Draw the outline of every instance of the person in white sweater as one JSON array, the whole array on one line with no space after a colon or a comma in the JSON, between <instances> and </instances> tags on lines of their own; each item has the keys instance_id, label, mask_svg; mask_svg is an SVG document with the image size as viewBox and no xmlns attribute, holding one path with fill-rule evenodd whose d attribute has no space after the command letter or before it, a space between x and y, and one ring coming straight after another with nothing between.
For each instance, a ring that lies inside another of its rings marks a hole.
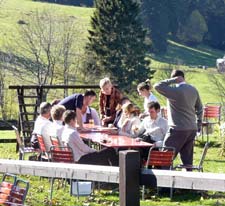
<instances>
[{"instance_id":1,"label":"person in white sweater","mask_svg":"<svg viewBox=\"0 0 225 206\"><path fill-rule=\"evenodd\" d=\"M118 157L116 154L115 150L112 148L105 148L99 151L97 151L94 149L85 144L81 138L76 128L76 115L75 111L69 110L68 110L63 114L63 118L65 125L65 127L62 134L62 140L63 144L72 148L75 162L82 164L106 165L109 165L118 166Z\"/></svg>"},{"instance_id":2,"label":"person in white sweater","mask_svg":"<svg viewBox=\"0 0 225 206\"><path fill-rule=\"evenodd\" d=\"M52 127L50 128L49 133L50 136L57 137L59 140L61 144L62 141L62 133L64 128L63 121L63 114L66 110L66 108L62 105L54 105L51 110L51 117L53 121Z\"/></svg>"},{"instance_id":3,"label":"person in white sweater","mask_svg":"<svg viewBox=\"0 0 225 206\"><path fill-rule=\"evenodd\" d=\"M81 110L82 120L84 124L92 122L90 121L93 120L94 125L99 125L99 126L101 125L101 121L99 117L98 112L93 107L87 106L83 106Z\"/></svg>"},{"instance_id":4,"label":"person in white sweater","mask_svg":"<svg viewBox=\"0 0 225 206\"><path fill-rule=\"evenodd\" d=\"M38 142L36 140L36 135L40 135L43 137L45 146L47 151L49 151L51 146L51 142L48 130L52 127L52 123L49 119L51 115L50 116L51 107L52 107L50 103L46 102L42 102L40 105L40 114L35 121L33 133L31 134L33 134L31 139L31 143L34 148L39 148Z\"/></svg>"}]
</instances>

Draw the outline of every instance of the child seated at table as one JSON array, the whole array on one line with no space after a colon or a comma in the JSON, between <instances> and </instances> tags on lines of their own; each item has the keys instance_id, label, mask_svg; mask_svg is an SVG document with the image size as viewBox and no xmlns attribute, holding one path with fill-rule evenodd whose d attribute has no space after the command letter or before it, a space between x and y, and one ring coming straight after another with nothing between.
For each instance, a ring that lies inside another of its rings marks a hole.
<instances>
[{"instance_id":1,"label":"child seated at table","mask_svg":"<svg viewBox=\"0 0 225 206\"><path fill-rule=\"evenodd\" d=\"M139 126L141 122L138 116L139 112L137 111L138 109L134 104L130 103L123 105L122 110L123 108L123 113L125 116L125 118L123 122L120 131L119 129L119 134L131 137L136 137L136 134L134 130Z\"/></svg>"},{"instance_id":2,"label":"child seated at table","mask_svg":"<svg viewBox=\"0 0 225 206\"><path fill-rule=\"evenodd\" d=\"M115 119L113 123L108 125L108 127L115 127L119 129L120 127L121 129L122 124L123 120L124 122L125 116L123 112L122 106L128 103L132 103L131 102L128 97L125 96L125 98L124 96L118 104L116 108L116 114Z\"/></svg>"},{"instance_id":3,"label":"child seated at table","mask_svg":"<svg viewBox=\"0 0 225 206\"><path fill-rule=\"evenodd\" d=\"M85 164L104 165L109 165L118 166L118 156L116 153L115 149L111 148L105 148L99 151L97 151L84 143L76 129L76 115L75 111L69 110L68 110L63 114L63 118L65 125L65 127L62 134L62 141L66 147L67 146L68 146L72 148L75 162L79 163L80 164Z\"/></svg>"},{"instance_id":4,"label":"child seated at table","mask_svg":"<svg viewBox=\"0 0 225 206\"><path fill-rule=\"evenodd\" d=\"M51 112L51 116L53 123L51 127L48 132L49 132L49 136L52 137L50 136L54 137L57 137L60 143L61 143L61 138L64 127L63 122L63 114L66 110L66 108L62 105L56 105L52 106Z\"/></svg>"}]
</instances>

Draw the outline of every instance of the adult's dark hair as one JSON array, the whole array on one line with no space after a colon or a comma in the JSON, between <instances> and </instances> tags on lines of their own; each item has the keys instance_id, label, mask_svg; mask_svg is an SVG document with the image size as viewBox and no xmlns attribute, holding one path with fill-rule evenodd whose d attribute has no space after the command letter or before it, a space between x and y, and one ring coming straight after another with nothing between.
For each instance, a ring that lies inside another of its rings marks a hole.
<instances>
[{"instance_id":1,"label":"adult's dark hair","mask_svg":"<svg viewBox=\"0 0 225 206\"><path fill-rule=\"evenodd\" d=\"M89 89L85 91L84 96L96 96L96 95L95 91L91 90L90 91Z\"/></svg>"},{"instance_id":2,"label":"adult's dark hair","mask_svg":"<svg viewBox=\"0 0 225 206\"><path fill-rule=\"evenodd\" d=\"M147 80L138 84L137 88L138 92L140 89L141 91L145 89L147 90L151 90L152 88L152 87L151 83L149 79L147 79Z\"/></svg>"},{"instance_id":3,"label":"adult's dark hair","mask_svg":"<svg viewBox=\"0 0 225 206\"><path fill-rule=\"evenodd\" d=\"M71 110L66 110L63 115L63 120L65 124L69 124L71 120L75 120L76 116L76 115L75 111Z\"/></svg>"},{"instance_id":4,"label":"adult's dark hair","mask_svg":"<svg viewBox=\"0 0 225 206\"><path fill-rule=\"evenodd\" d=\"M40 105L40 114L43 114L41 115L49 113L51 109L51 107L52 107L50 103L46 102L42 102Z\"/></svg>"},{"instance_id":5,"label":"adult's dark hair","mask_svg":"<svg viewBox=\"0 0 225 206\"><path fill-rule=\"evenodd\" d=\"M180 70L173 70L171 74L171 77L176 77L180 76L184 78L184 72Z\"/></svg>"},{"instance_id":6,"label":"adult's dark hair","mask_svg":"<svg viewBox=\"0 0 225 206\"><path fill-rule=\"evenodd\" d=\"M52 106L56 105L62 100L60 99L54 99L51 103Z\"/></svg>"},{"instance_id":7,"label":"adult's dark hair","mask_svg":"<svg viewBox=\"0 0 225 206\"><path fill-rule=\"evenodd\" d=\"M157 102L151 101L153 102L149 102L148 105L148 107L149 109L154 108L156 110L160 110L160 104Z\"/></svg>"}]
</instances>

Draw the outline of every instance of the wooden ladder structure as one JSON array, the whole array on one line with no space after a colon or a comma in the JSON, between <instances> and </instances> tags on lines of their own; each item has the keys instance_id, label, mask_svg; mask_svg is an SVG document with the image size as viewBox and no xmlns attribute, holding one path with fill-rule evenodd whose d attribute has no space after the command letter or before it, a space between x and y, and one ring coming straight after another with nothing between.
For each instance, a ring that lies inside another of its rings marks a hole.
<instances>
[{"instance_id":1,"label":"wooden ladder structure","mask_svg":"<svg viewBox=\"0 0 225 206\"><path fill-rule=\"evenodd\" d=\"M21 137L22 135L23 142L25 146L29 146L34 126L34 123L36 119L39 114L39 107L41 103L43 100L44 89L95 89L99 89L99 85L11 85L8 89L13 89L17 91L18 100L19 108L19 124L18 126Z\"/></svg>"},{"instance_id":2,"label":"wooden ladder structure","mask_svg":"<svg viewBox=\"0 0 225 206\"><path fill-rule=\"evenodd\" d=\"M34 126L34 123L39 113L38 109L42 101L43 95L43 86L35 85L24 85L20 86L9 86L9 89L16 89L17 93L19 109L19 124L18 126L20 134L22 137L24 145L27 145L30 141L30 140Z\"/></svg>"}]
</instances>

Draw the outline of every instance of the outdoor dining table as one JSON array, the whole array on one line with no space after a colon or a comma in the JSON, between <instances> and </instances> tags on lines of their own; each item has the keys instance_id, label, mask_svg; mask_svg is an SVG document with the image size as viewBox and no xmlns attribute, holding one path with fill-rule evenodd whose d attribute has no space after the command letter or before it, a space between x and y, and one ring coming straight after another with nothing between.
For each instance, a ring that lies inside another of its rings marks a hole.
<instances>
[{"instance_id":1,"label":"outdoor dining table","mask_svg":"<svg viewBox=\"0 0 225 206\"><path fill-rule=\"evenodd\" d=\"M96 127L88 125L88 127L84 127L89 129L85 131L80 133L80 137L84 139L98 144L102 146L108 147L119 148L125 148L129 149L132 148L132 149L144 147L151 147L152 145L153 144L142 141L138 141L134 138L128 137L123 135L113 134L116 133L112 131L112 128L100 127Z\"/></svg>"}]
</instances>

